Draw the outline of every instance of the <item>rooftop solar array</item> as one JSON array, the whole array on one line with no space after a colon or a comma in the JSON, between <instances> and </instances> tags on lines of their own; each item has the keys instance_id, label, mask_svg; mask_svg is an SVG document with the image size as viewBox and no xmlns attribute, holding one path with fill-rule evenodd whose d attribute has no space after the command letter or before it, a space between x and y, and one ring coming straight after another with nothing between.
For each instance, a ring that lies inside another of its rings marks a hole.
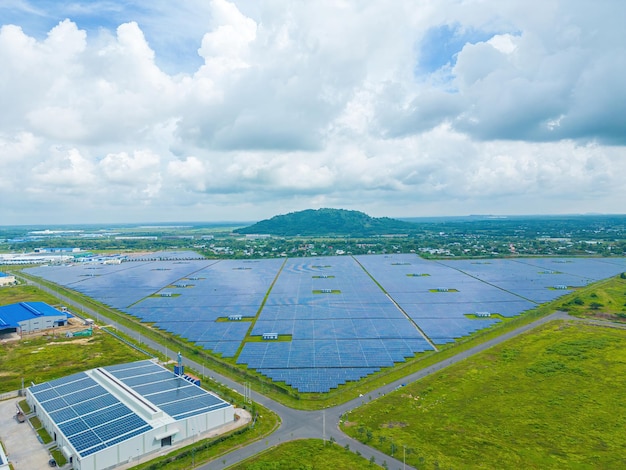
<instances>
[{"instance_id":1,"label":"rooftop solar array","mask_svg":"<svg viewBox=\"0 0 626 470\"><path fill-rule=\"evenodd\" d=\"M535 258L431 261L409 254L254 260L196 260L182 252L172 256L146 256L141 260L119 265L96 265L32 268L28 272L77 290L225 357L231 357L277 381L284 381L299 390L323 392L351 380L356 380L433 347L429 344L443 344L496 324L500 316L510 317L571 292L573 288L615 275L626 270L626 258ZM278 335L278 341L244 341L248 333L256 337ZM478 312L498 315L476 318ZM319 386L312 385L320 375Z\"/></svg>"},{"instance_id":2,"label":"rooftop solar array","mask_svg":"<svg viewBox=\"0 0 626 470\"><path fill-rule=\"evenodd\" d=\"M172 417L178 420L229 406L231 405L218 397L172 373L150 360L115 366L104 368L122 382Z\"/></svg>"},{"instance_id":3,"label":"rooftop solar array","mask_svg":"<svg viewBox=\"0 0 626 470\"><path fill-rule=\"evenodd\" d=\"M86 374L82 372L67 377L31 387L30 391L37 399L82 458L86 456L152 429L150 425Z\"/></svg>"},{"instance_id":4,"label":"rooftop solar array","mask_svg":"<svg viewBox=\"0 0 626 470\"><path fill-rule=\"evenodd\" d=\"M82 458L95 452L151 430L152 426L119 400L85 372L81 372L73 375L30 387L30 391L69 441ZM175 375L170 371L149 360L107 367L103 369L174 419L178 420L230 406L227 402L182 378Z\"/></svg>"}]
</instances>

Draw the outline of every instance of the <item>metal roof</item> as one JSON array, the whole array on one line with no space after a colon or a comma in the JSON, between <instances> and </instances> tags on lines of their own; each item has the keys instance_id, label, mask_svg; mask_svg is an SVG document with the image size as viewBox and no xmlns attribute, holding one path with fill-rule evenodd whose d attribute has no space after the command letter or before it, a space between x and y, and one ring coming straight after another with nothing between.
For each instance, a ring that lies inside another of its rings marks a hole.
<instances>
[{"instance_id":1,"label":"metal roof","mask_svg":"<svg viewBox=\"0 0 626 470\"><path fill-rule=\"evenodd\" d=\"M0 326L7 326L18 327L20 322L32 319L36 317L55 316L67 316L67 313L59 311L44 302L22 302L13 304L0 307Z\"/></svg>"},{"instance_id":2,"label":"metal roof","mask_svg":"<svg viewBox=\"0 0 626 470\"><path fill-rule=\"evenodd\" d=\"M156 428L165 420L172 423L188 417L205 413L232 405L218 397L176 375L171 371L150 360L136 362L94 369L33 386L29 390L82 458L86 456ZM119 399L107 389L114 389Z\"/></svg>"}]
</instances>

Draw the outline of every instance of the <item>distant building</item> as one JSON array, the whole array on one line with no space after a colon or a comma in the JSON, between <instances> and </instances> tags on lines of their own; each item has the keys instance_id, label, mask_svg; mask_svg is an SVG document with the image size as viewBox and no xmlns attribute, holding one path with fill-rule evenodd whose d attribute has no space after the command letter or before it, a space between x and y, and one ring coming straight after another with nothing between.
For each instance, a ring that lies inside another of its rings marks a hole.
<instances>
[{"instance_id":1,"label":"distant building","mask_svg":"<svg viewBox=\"0 0 626 470\"><path fill-rule=\"evenodd\" d=\"M0 307L0 334L16 332L26 334L55 327L62 326L66 324L68 317L67 311L59 311L43 302L22 302Z\"/></svg>"},{"instance_id":2,"label":"distant building","mask_svg":"<svg viewBox=\"0 0 626 470\"><path fill-rule=\"evenodd\" d=\"M15 284L16 280L15 276L7 274L0 272L0 286Z\"/></svg>"}]
</instances>

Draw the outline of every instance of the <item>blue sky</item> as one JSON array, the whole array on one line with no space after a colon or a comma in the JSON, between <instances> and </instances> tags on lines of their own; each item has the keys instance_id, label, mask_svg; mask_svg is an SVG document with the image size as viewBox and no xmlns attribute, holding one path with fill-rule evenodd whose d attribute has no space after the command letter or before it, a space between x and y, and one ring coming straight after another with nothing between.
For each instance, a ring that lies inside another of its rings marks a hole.
<instances>
[{"instance_id":1,"label":"blue sky","mask_svg":"<svg viewBox=\"0 0 626 470\"><path fill-rule=\"evenodd\" d=\"M0 224L209 220L257 220L296 210L325 207L360 210L374 216L410 217L435 215L623 212L622 198L626 193L626 115L623 111L626 33L621 23L626 4L604 0L599 2L547 0L530 5L523 1L400 0L392 2L324 1L315 2L198 0L106 1L57 1L11 0L0 3L0 81L4 93L0 118Z\"/></svg>"}]
</instances>

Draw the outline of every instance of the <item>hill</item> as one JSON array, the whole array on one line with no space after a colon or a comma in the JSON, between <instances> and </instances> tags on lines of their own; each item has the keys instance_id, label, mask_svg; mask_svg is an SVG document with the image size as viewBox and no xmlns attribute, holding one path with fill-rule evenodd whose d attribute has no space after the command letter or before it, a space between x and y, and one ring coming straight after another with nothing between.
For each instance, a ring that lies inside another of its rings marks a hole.
<instances>
[{"instance_id":1,"label":"hill","mask_svg":"<svg viewBox=\"0 0 626 470\"><path fill-rule=\"evenodd\" d=\"M389 234L399 234L410 233L417 228L415 224L386 217L374 218L358 211L324 208L317 210L312 209L275 216L247 227L236 229L235 233L248 234L267 234L281 236L371 236Z\"/></svg>"}]
</instances>

